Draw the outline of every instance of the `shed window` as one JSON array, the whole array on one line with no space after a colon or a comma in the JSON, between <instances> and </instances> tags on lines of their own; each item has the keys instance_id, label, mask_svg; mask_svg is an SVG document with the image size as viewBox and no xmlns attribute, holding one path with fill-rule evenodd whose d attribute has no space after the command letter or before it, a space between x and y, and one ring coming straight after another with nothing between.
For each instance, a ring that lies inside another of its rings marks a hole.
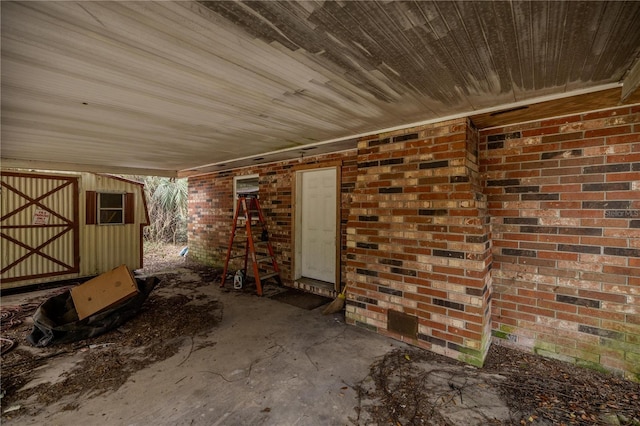
<instances>
[{"instance_id":1,"label":"shed window","mask_svg":"<svg viewBox=\"0 0 640 426\"><path fill-rule=\"evenodd\" d=\"M135 214L134 203L134 193L103 193L91 191L87 191L86 196L86 224L96 224L113 225L134 223Z\"/></svg>"},{"instance_id":2,"label":"shed window","mask_svg":"<svg viewBox=\"0 0 640 426\"><path fill-rule=\"evenodd\" d=\"M124 224L124 194L108 193L99 193L98 202L98 224Z\"/></svg>"}]
</instances>

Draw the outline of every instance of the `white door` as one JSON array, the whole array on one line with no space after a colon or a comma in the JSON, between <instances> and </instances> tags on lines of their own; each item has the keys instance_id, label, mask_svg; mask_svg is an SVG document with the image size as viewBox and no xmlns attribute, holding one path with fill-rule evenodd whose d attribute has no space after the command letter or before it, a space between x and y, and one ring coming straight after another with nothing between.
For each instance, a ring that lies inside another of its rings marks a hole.
<instances>
[{"instance_id":1,"label":"white door","mask_svg":"<svg viewBox=\"0 0 640 426\"><path fill-rule=\"evenodd\" d=\"M337 208L336 181L337 169L326 169L302 172L301 207L302 211L301 222L301 272L303 277L334 283L336 270L336 212Z\"/></svg>"}]
</instances>

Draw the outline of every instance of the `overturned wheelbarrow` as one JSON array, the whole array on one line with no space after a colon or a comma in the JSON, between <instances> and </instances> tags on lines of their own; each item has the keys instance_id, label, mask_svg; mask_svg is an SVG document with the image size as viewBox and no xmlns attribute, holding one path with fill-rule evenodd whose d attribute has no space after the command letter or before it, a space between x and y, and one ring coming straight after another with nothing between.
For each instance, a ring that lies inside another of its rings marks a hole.
<instances>
[{"instance_id":1,"label":"overturned wheelbarrow","mask_svg":"<svg viewBox=\"0 0 640 426\"><path fill-rule=\"evenodd\" d=\"M160 280L154 276L143 279L136 278L136 283L139 290L136 295L102 311L89 316L80 320L71 295L71 291L67 290L60 294L50 298L37 308L33 316L34 326L32 332L27 336L27 340L32 346L40 347L73 342L95 337L120 326L139 312L144 302Z\"/></svg>"}]
</instances>

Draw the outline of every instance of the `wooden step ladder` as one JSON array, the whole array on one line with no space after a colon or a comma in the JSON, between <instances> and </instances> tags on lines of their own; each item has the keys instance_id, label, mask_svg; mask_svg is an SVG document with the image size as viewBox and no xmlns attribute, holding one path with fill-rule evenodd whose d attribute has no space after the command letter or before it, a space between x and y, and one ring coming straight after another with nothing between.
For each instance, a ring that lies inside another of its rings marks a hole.
<instances>
[{"instance_id":1,"label":"wooden step ladder","mask_svg":"<svg viewBox=\"0 0 640 426\"><path fill-rule=\"evenodd\" d=\"M237 207L234 215L233 224L220 287L224 287L227 275L230 259L244 257L244 262L243 277L247 277L247 270L249 255L251 255L252 270L257 290L257 295L262 296L262 282L272 278L282 285L278 267L266 227L266 223L256 194L239 194L237 202ZM232 253L237 231L242 228L242 225L238 226L238 222L241 218L245 220L244 226L246 233L246 239L244 243L244 254L232 257ZM257 251L257 247L266 247L266 254L262 248L262 253L259 257ZM259 270L261 265L264 265L262 269L267 269L272 268L272 272ZM259 228L258 233L254 228Z\"/></svg>"}]
</instances>

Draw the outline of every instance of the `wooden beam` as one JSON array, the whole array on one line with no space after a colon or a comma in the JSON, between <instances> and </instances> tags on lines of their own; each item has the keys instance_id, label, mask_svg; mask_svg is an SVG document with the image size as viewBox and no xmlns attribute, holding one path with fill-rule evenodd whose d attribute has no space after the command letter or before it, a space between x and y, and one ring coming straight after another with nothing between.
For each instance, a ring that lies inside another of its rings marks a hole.
<instances>
[{"instance_id":1,"label":"wooden beam","mask_svg":"<svg viewBox=\"0 0 640 426\"><path fill-rule=\"evenodd\" d=\"M628 72L624 78L623 83L621 98L621 100L623 103L632 97L637 98L639 94L640 88L640 57L636 59L635 63Z\"/></svg>"},{"instance_id":2,"label":"wooden beam","mask_svg":"<svg viewBox=\"0 0 640 426\"><path fill-rule=\"evenodd\" d=\"M45 161L37 161L1 158L2 169L18 169L39 170L62 171L90 172L93 173L106 173L130 175L156 176L169 177L178 177L178 172L175 170L153 169L124 167L89 164L66 163Z\"/></svg>"}]
</instances>

